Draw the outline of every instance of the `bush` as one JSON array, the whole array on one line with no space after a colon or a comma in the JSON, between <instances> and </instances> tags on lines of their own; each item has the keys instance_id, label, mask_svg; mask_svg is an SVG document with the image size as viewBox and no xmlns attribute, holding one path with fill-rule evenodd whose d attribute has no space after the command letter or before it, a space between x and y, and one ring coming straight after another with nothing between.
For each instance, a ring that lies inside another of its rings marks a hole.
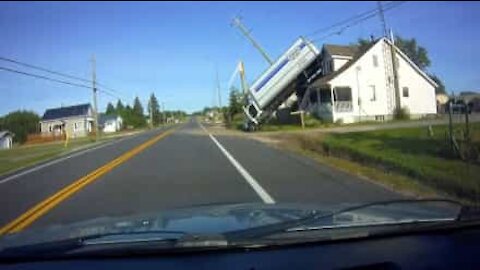
<instances>
[{"instance_id":1,"label":"bush","mask_svg":"<svg viewBox=\"0 0 480 270\"><path fill-rule=\"evenodd\" d=\"M0 130L8 130L15 134L13 138L14 142L24 143L27 139L27 135L33 133L37 133L39 130L39 122L40 118L35 112L29 111L16 111L8 114L3 117L0 125Z\"/></svg>"},{"instance_id":2,"label":"bush","mask_svg":"<svg viewBox=\"0 0 480 270\"><path fill-rule=\"evenodd\" d=\"M304 123L306 127L316 127L322 125L322 121L310 115L305 115L304 118Z\"/></svg>"},{"instance_id":3,"label":"bush","mask_svg":"<svg viewBox=\"0 0 480 270\"><path fill-rule=\"evenodd\" d=\"M410 119L410 114L408 108L404 107L400 108L395 109L394 114L394 119L399 120L406 120Z\"/></svg>"}]
</instances>

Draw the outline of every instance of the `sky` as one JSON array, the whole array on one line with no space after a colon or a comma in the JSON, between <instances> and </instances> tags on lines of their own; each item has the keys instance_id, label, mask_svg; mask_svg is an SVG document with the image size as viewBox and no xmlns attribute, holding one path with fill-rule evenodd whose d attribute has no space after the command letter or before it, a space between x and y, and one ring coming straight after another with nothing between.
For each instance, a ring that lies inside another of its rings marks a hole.
<instances>
[{"instance_id":1,"label":"sky","mask_svg":"<svg viewBox=\"0 0 480 270\"><path fill-rule=\"evenodd\" d=\"M9 58L91 80L92 67L91 58L95 55L98 82L118 91L115 95L131 105L137 95L145 106L150 94L154 93L167 110L183 110L190 112L218 104L216 89L216 69L219 77L222 106L228 101L228 82L239 60L244 62L247 79L250 83L269 66L257 50L229 22L239 14L253 36L272 58L276 58L300 36L314 40L319 49L324 44L350 44L360 38L381 37L382 27L378 15L322 40L330 31L310 35L317 30L376 7L378 2L150 2L0 2L0 57ZM407 2L385 13L387 27L404 38L416 38L418 43L426 48L432 64L427 70L442 78L448 91L479 90L480 80L479 55L480 37L477 30L480 25L480 2ZM92 102L92 90L42 80L0 70L0 115L19 109L32 110L41 115L49 108ZM61 79L55 76L9 63L0 60L0 66ZM99 110L104 111L108 102L116 103L117 98L99 93ZM240 86L237 79L233 85Z\"/></svg>"}]
</instances>

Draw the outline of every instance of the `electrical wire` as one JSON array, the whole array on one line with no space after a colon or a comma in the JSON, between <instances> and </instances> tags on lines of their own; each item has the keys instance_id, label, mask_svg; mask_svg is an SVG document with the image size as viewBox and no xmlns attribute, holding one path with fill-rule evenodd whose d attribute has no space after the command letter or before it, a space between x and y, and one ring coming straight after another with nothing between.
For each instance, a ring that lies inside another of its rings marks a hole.
<instances>
[{"instance_id":1,"label":"electrical wire","mask_svg":"<svg viewBox=\"0 0 480 270\"><path fill-rule=\"evenodd\" d=\"M22 66L38 70L49 73L55 75L60 76L71 79L78 80L83 82L92 83L92 81L87 79L67 74L56 71L35 65L16 60L9 58L1 56L0 55L0 60L3 61L13 63ZM96 82L97 85L113 93L120 94L121 96L121 93L113 88L109 87L102 83ZM37 77L42 75L34 75L37 76Z\"/></svg>"},{"instance_id":2,"label":"electrical wire","mask_svg":"<svg viewBox=\"0 0 480 270\"><path fill-rule=\"evenodd\" d=\"M72 86L85 88L89 89L92 87L84 85L75 83L69 82L62 80L51 78L49 77L36 74L34 74L27 72L21 71L0 66L0 70L4 70L5 71L19 74L27 76L33 77L50 81L64 84Z\"/></svg>"},{"instance_id":3,"label":"electrical wire","mask_svg":"<svg viewBox=\"0 0 480 270\"><path fill-rule=\"evenodd\" d=\"M0 70L1 70L22 75L32 77L49 81L68 85L83 88L90 89L93 87L85 85L66 81L53 78L41 75L31 73L0 66ZM106 90L101 88L97 88L98 91L115 98L118 99L122 100L124 99L120 97L114 94L113 94Z\"/></svg>"},{"instance_id":4,"label":"electrical wire","mask_svg":"<svg viewBox=\"0 0 480 270\"><path fill-rule=\"evenodd\" d=\"M340 29L332 32L319 38L312 39L311 42L316 42L327 38L334 35L338 35L342 34L345 30L354 26L360 23L376 16L379 14L379 11L376 9L358 15L342 21L331 26L317 30L315 33L325 32L325 30L336 28L338 28L343 25ZM394 8L398 7L408 1L401 1L399 2L392 2L384 6L383 13ZM312 35L308 35L311 37Z\"/></svg>"}]
</instances>

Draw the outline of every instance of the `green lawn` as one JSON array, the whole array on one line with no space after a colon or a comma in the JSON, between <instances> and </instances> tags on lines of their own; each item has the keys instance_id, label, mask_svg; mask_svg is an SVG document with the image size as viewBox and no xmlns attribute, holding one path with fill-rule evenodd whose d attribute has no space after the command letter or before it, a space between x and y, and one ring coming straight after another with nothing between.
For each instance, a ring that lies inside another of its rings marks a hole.
<instances>
[{"instance_id":1,"label":"green lawn","mask_svg":"<svg viewBox=\"0 0 480 270\"><path fill-rule=\"evenodd\" d=\"M428 127L382 130L378 131L341 134L330 134L323 139L323 145L324 151L338 157L342 157L389 171L400 172L413 178L428 186L456 197L478 202L480 201L480 167L478 163L467 162L452 158L448 158L445 154L445 132L448 126L433 126L433 137L429 136ZM477 150L479 150L480 142L480 124L471 124L471 131ZM460 130L460 126L456 125L456 130Z\"/></svg>"},{"instance_id":2,"label":"green lawn","mask_svg":"<svg viewBox=\"0 0 480 270\"><path fill-rule=\"evenodd\" d=\"M57 142L35 145L17 146L8 150L0 150L0 175L4 174L11 171L35 164L41 161L44 161L80 148L94 142L89 138L78 138L80 139L70 140L67 147L65 147L63 142ZM102 138L100 141L108 140L108 138Z\"/></svg>"}]
</instances>

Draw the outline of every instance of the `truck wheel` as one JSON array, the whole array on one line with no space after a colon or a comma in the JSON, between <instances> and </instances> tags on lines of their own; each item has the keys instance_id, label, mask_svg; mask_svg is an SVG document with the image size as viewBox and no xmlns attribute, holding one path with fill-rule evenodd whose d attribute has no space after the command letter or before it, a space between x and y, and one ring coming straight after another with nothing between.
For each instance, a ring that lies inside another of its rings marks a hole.
<instances>
[{"instance_id":1,"label":"truck wheel","mask_svg":"<svg viewBox=\"0 0 480 270\"><path fill-rule=\"evenodd\" d=\"M257 128L255 124L251 122L250 121L247 125L247 131L250 132L254 132L256 129Z\"/></svg>"}]
</instances>

